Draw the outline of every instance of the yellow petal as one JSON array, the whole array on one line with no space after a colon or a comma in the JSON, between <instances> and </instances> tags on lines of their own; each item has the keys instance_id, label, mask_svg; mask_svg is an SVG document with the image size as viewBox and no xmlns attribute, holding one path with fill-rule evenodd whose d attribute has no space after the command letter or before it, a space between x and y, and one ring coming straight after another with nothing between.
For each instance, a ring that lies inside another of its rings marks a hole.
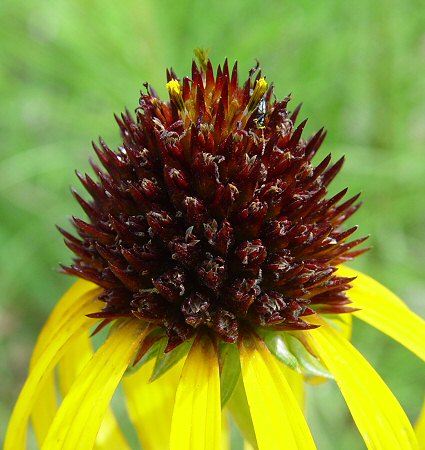
<instances>
[{"instance_id":1,"label":"yellow petal","mask_svg":"<svg viewBox=\"0 0 425 450\"><path fill-rule=\"evenodd\" d=\"M316 449L315 445L302 412L288 383L273 357L265 345L259 338L252 336L241 340L240 344L241 366L244 385L250 409L259 450L277 449L293 450Z\"/></svg>"},{"instance_id":2,"label":"yellow petal","mask_svg":"<svg viewBox=\"0 0 425 450\"><path fill-rule=\"evenodd\" d=\"M43 351L45 346L49 343L55 333L57 333L75 312L79 305L90 299L98 305L97 309L93 309L92 313L98 311L105 305L101 302L96 300L98 296L102 291L98 286L90 282L83 280L78 280L72 285L55 306L39 335L36 342L31 359L30 367L32 367L40 355ZM92 324L96 323L94 319L90 319Z\"/></svg>"},{"instance_id":3,"label":"yellow petal","mask_svg":"<svg viewBox=\"0 0 425 450\"><path fill-rule=\"evenodd\" d=\"M125 377L123 383L128 411L132 422L136 430L141 444L144 450L164 450L169 448L169 439L170 435L172 414L176 391L183 364L183 359L153 382L149 382L155 362L154 358L142 366L134 373Z\"/></svg>"},{"instance_id":4,"label":"yellow petal","mask_svg":"<svg viewBox=\"0 0 425 450\"><path fill-rule=\"evenodd\" d=\"M88 300L95 300L100 291L98 287L92 283L82 280L77 280L58 302L40 333L31 358L30 369L34 366L48 343L52 340L60 328L63 327L67 320L75 314L75 309ZM34 403L33 408L32 421L35 434L40 446L43 442L57 409L55 380L53 372L45 376L45 382L40 388L40 392ZM99 301L98 309L102 308ZM91 323L95 323L92 318Z\"/></svg>"},{"instance_id":5,"label":"yellow petal","mask_svg":"<svg viewBox=\"0 0 425 450\"><path fill-rule=\"evenodd\" d=\"M221 443L220 450L231 450L230 430L229 429L228 419L227 415L224 413L222 414L221 431Z\"/></svg>"},{"instance_id":6,"label":"yellow petal","mask_svg":"<svg viewBox=\"0 0 425 450\"><path fill-rule=\"evenodd\" d=\"M95 300L102 290L94 284L83 280L77 280L64 295L53 310L37 341L31 360L31 366L33 366L46 345L70 317L79 303L92 298L95 304L93 311L101 310L103 304ZM60 386L63 394L67 393L80 371L92 356L92 350L87 330L68 343L68 348L58 364ZM37 440L41 446L57 411L56 392L53 373L51 373L48 380L44 385L33 408L32 421ZM112 447L123 449L129 448L112 411L108 409L96 439L95 449L101 450ZM89 319L88 325L96 323L95 319Z\"/></svg>"},{"instance_id":7,"label":"yellow petal","mask_svg":"<svg viewBox=\"0 0 425 450\"><path fill-rule=\"evenodd\" d=\"M302 411L304 411L305 403L305 387L304 376L300 373L295 370L290 368L282 363L278 362L279 367L288 383Z\"/></svg>"},{"instance_id":8,"label":"yellow petal","mask_svg":"<svg viewBox=\"0 0 425 450\"><path fill-rule=\"evenodd\" d=\"M420 416L415 425L415 430L418 441L421 447L421 448L425 448L425 398L423 403L421 411Z\"/></svg>"},{"instance_id":9,"label":"yellow petal","mask_svg":"<svg viewBox=\"0 0 425 450\"><path fill-rule=\"evenodd\" d=\"M343 314L338 314L326 316L326 320L331 323L332 326L348 340L351 340L352 332L352 313L345 313Z\"/></svg>"},{"instance_id":10,"label":"yellow petal","mask_svg":"<svg viewBox=\"0 0 425 450\"><path fill-rule=\"evenodd\" d=\"M92 313L98 310L98 305L89 297L75 305L72 313L68 315L68 319L62 323L62 327L54 332L50 334L51 339L43 343L43 351L38 354L34 361L28 377L22 389L12 414L6 436L5 445L4 450L20 450L25 448L26 444L26 434L29 415L32 413L33 407L39 395L46 383L51 382L51 374L56 364L67 349L67 344L80 333L85 331L89 324L93 323L93 319L86 318L86 314Z\"/></svg>"},{"instance_id":11,"label":"yellow petal","mask_svg":"<svg viewBox=\"0 0 425 450\"><path fill-rule=\"evenodd\" d=\"M255 433L245 391L243 384L242 377L240 377L234 388L232 395L226 405L226 409L230 412L232 417L244 438L248 441L253 448L258 448L256 440Z\"/></svg>"},{"instance_id":12,"label":"yellow petal","mask_svg":"<svg viewBox=\"0 0 425 450\"><path fill-rule=\"evenodd\" d=\"M33 413L31 416L31 420L38 444L41 446L47 434L49 428L57 411L56 390L54 372L52 371L45 375L45 380L42 387L41 387L33 406Z\"/></svg>"},{"instance_id":13,"label":"yellow petal","mask_svg":"<svg viewBox=\"0 0 425 450\"><path fill-rule=\"evenodd\" d=\"M185 362L177 390L175 404L172 418L170 444L170 450L215 450L220 448L221 409L220 398L220 382L217 352L213 344L207 336L197 338L194 342Z\"/></svg>"},{"instance_id":14,"label":"yellow petal","mask_svg":"<svg viewBox=\"0 0 425 450\"><path fill-rule=\"evenodd\" d=\"M414 449L419 449L413 430L403 410L394 396L381 378L357 350L346 339L323 320L316 316L309 316L309 322L320 325L319 328L303 333L308 343L322 360L333 375L368 448L373 449L409 450Z\"/></svg>"},{"instance_id":15,"label":"yellow petal","mask_svg":"<svg viewBox=\"0 0 425 450\"><path fill-rule=\"evenodd\" d=\"M77 377L83 368L91 358L93 354L92 346L89 337L89 332L87 331L75 338L68 348L67 352L62 357L58 364L58 378L59 384L63 397L67 395Z\"/></svg>"},{"instance_id":16,"label":"yellow petal","mask_svg":"<svg viewBox=\"0 0 425 450\"><path fill-rule=\"evenodd\" d=\"M131 448L127 442L120 428L116 418L114 414L110 408L108 408L103 419L98 433L96 437L94 448L96 450L109 450L111 449L128 450Z\"/></svg>"},{"instance_id":17,"label":"yellow petal","mask_svg":"<svg viewBox=\"0 0 425 450\"><path fill-rule=\"evenodd\" d=\"M58 367L58 373L59 383L63 397L66 396L81 371L93 355L93 351L88 330L76 338L69 347L67 351L59 362ZM122 433L112 410L109 407L106 412L96 439L95 450L107 450L113 448L115 449L126 450L130 448L123 434Z\"/></svg>"},{"instance_id":18,"label":"yellow petal","mask_svg":"<svg viewBox=\"0 0 425 450\"><path fill-rule=\"evenodd\" d=\"M42 450L69 450L74 449L85 450L92 449L102 421L113 394L122 376L148 329L145 325L136 320L132 320L123 325L112 333L106 341L93 356L80 373L58 411L43 445Z\"/></svg>"},{"instance_id":19,"label":"yellow petal","mask_svg":"<svg viewBox=\"0 0 425 450\"><path fill-rule=\"evenodd\" d=\"M348 313L342 314L326 315L326 321L338 332L347 339L350 341L352 333L352 314ZM309 384L318 385L323 383L328 382L331 377L314 376L309 376L304 379Z\"/></svg>"},{"instance_id":20,"label":"yellow petal","mask_svg":"<svg viewBox=\"0 0 425 450\"><path fill-rule=\"evenodd\" d=\"M396 340L425 361L425 321L409 309L397 296L382 285L370 277L362 273L344 266L340 266L337 273L338 275L351 277L358 277L352 282L353 288L348 291L348 296L353 302L352 306L361 309L353 314L364 321Z\"/></svg>"}]
</instances>

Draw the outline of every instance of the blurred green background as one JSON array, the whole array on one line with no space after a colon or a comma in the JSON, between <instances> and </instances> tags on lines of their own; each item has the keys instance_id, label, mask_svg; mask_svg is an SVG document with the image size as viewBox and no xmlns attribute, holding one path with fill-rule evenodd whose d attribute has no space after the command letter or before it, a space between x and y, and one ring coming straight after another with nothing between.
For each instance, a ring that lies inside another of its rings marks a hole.
<instances>
[{"instance_id":1,"label":"blurred green background","mask_svg":"<svg viewBox=\"0 0 425 450\"><path fill-rule=\"evenodd\" d=\"M93 153L89 142L100 134L112 145L119 144L119 134L112 113L136 108L142 83L148 81L165 96L165 67L173 66L179 75L189 74L194 47L209 47L214 64L238 59L243 76L258 58L269 81L274 81L278 98L292 92L293 106L304 101L301 117L309 117L307 135L324 125L329 132L320 156L346 154L347 162L333 189L349 186L351 193L362 192L363 206L352 222L362 225L358 236L371 233L372 250L353 264L399 293L415 311L425 317L425 200L425 9L421 0L281 1L228 0L224 2L131 0L36 0L31 2L4 0L0 1L0 293L0 437L4 432L11 408L25 377L29 356L37 334L55 302L73 280L55 272L59 262L70 262L70 255L54 225L67 226L67 217L80 212L69 191L69 185L77 185L74 169L86 170ZM353 340L393 390L413 421L417 416L423 396L425 366L393 341L357 322ZM309 420L320 450L365 448L334 383L309 389Z\"/></svg>"}]
</instances>

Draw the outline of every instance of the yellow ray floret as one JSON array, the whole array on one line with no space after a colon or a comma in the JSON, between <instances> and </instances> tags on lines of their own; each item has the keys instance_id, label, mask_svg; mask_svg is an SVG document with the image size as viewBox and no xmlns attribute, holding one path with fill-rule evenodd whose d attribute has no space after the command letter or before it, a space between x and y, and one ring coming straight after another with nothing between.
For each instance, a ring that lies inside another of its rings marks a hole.
<instances>
[{"instance_id":1,"label":"yellow ray floret","mask_svg":"<svg viewBox=\"0 0 425 450\"><path fill-rule=\"evenodd\" d=\"M340 334L318 317L310 316L309 321L321 327L305 333L308 343L333 375L344 397L359 430L363 437L368 449L419 450L418 444L411 425L399 403L381 378L357 350Z\"/></svg>"},{"instance_id":2,"label":"yellow ray floret","mask_svg":"<svg viewBox=\"0 0 425 450\"><path fill-rule=\"evenodd\" d=\"M241 340L240 347L241 366L244 385L255 431L259 450L281 449L290 450L308 450L316 448L301 409L288 383L273 357L262 341L258 338L251 336Z\"/></svg>"},{"instance_id":3,"label":"yellow ray floret","mask_svg":"<svg viewBox=\"0 0 425 450\"><path fill-rule=\"evenodd\" d=\"M222 415L221 430L221 443L220 450L231 450L231 439L228 419L227 414L223 413Z\"/></svg>"},{"instance_id":4,"label":"yellow ray floret","mask_svg":"<svg viewBox=\"0 0 425 450\"><path fill-rule=\"evenodd\" d=\"M233 419L242 433L244 437L254 448L258 448L253 425L245 390L243 384L242 377L240 376L238 381L228 402L227 403L226 407L230 412Z\"/></svg>"},{"instance_id":5,"label":"yellow ray floret","mask_svg":"<svg viewBox=\"0 0 425 450\"><path fill-rule=\"evenodd\" d=\"M399 342L423 360L425 361L425 321L410 310L403 301L382 285L370 277L360 272L341 265L336 274L346 277L358 277L351 283L353 287L346 293L353 302L352 306L361 310L354 312L355 316L366 322Z\"/></svg>"},{"instance_id":6,"label":"yellow ray floret","mask_svg":"<svg viewBox=\"0 0 425 450\"><path fill-rule=\"evenodd\" d=\"M92 283L85 280L78 280L69 288L61 298L49 316L39 335L31 357L30 367L32 367L43 352L45 347L50 341L54 333L58 332L66 324L70 317L75 314L76 308L87 300L91 300L98 309L102 308L103 303L97 300L98 295L102 292L102 288ZM93 323L93 319L87 322Z\"/></svg>"},{"instance_id":7,"label":"yellow ray floret","mask_svg":"<svg viewBox=\"0 0 425 450\"><path fill-rule=\"evenodd\" d=\"M69 450L77 448L81 450L87 450L92 449L103 418L115 390L147 330L146 326L141 325L139 321L130 321L115 330L102 346L94 355L81 372L59 409L43 445L42 450Z\"/></svg>"},{"instance_id":8,"label":"yellow ray floret","mask_svg":"<svg viewBox=\"0 0 425 450\"><path fill-rule=\"evenodd\" d=\"M93 350L88 330L73 340L68 350L59 362L58 367L58 372L59 384L63 397L67 395L74 383L80 373L93 356ZM108 408L96 438L94 450L108 450L112 448L123 450L131 450L120 428L111 408Z\"/></svg>"},{"instance_id":9,"label":"yellow ray floret","mask_svg":"<svg viewBox=\"0 0 425 450\"><path fill-rule=\"evenodd\" d=\"M217 351L208 337L202 336L195 340L185 362L177 390L171 428L170 450L218 450L220 446L221 409L220 398L220 383Z\"/></svg>"},{"instance_id":10,"label":"yellow ray floret","mask_svg":"<svg viewBox=\"0 0 425 450\"><path fill-rule=\"evenodd\" d=\"M290 368L282 363L278 362L279 367L288 383L299 405L301 410L304 411L305 403L305 380L303 375L295 370Z\"/></svg>"},{"instance_id":11,"label":"yellow ray floret","mask_svg":"<svg viewBox=\"0 0 425 450\"><path fill-rule=\"evenodd\" d=\"M32 354L30 365L30 370L34 367L40 356L43 352L47 344L53 339L55 334L64 326L80 303L86 303L86 300L93 301L93 307L101 304L96 301L97 296L101 291L99 287L92 283L84 280L77 280L63 296L54 309L39 335L38 339ZM53 371L45 375L45 380L40 390L38 397L33 406L32 422L38 443L42 444L55 415L57 410L55 378ZM92 321L87 320L87 325Z\"/></svg>"},{"instance_id":12,"label":"yellow ray floret","mask_svg":"<svg viewBox=\"0 0 425 450\"><path fill-rule=\"evenodd\" d=\"M36 356L28 377L22 389L12 414L7 433L4 450L20 450L26 448L26 439L28 419L34 408L34 404L39 400L39 395L45 387L46 383L52 381L51 375L54 368L58 361L67 350L67 346L72 339L85 331L93 320L86 317L86 315L94 312L99 308L91 295L83 301L76 303L73 310L67 315L67 319L62 323L62 327L58 329L54 324L44 333L51 338L40 341L43 351L35 350Z\"/></svg>"},{"instance_id":13,"label":"yellow ray floret","mask_svg":"<svg viewBox=\"0 0 425 450\"><path fill-rule=\"evenodd\" d=\"M39 446L43 443L57 410L56 389L54 372L52 371L46 375L45 380L34 403L31 419L35 435Z\"/></svg>"},{"instance_id":14,"label":"yellow ray floret","mask_svg":"<svg viewBox=\"0 0 425 450\"><path fill-rule=\"evenodd\" d=\"M172 414L176 391L183 364L182 360L153 382L149 382L156 359L152 359L135 372L127 376L123 379L123 383L129 415L136 430L141 444L144 450L160 450L169 448L169 442Z\"/></svg>"}]
</instances>

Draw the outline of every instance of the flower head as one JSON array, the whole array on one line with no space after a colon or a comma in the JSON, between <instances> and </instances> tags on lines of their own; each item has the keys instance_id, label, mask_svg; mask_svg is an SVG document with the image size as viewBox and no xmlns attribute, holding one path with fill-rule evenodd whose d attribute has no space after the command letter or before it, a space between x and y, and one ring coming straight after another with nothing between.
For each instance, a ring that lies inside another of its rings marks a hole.
<instances>
[{"instance_id":1,"label":"flower head","mask_svg":"<svg viewBox=\"0 0 425 450\"><path fill-rule=\"evenodd\" d=\"M340 265L365 251L357 248L366 238L350 239L357 227L344 227L344 222L359 208L358 195L346 199L347 188L330 198L326 189L342 167L343 158L332 165L330 154L316 164L312 161L324 139L323 129L308 139L301 138L306 121L296 126L299 107L289 114L287 107L290 97L278 102L257 65L244 83L239 84L237 63L230 72L227 61L214 73L211 61L200 57L200 66L193 62L191 77L180 80L172 70L167 72L168 101L162 100L148 84L133 118L129 111L117 119L124 144L113 152L102 139L94 148L103 168L91 163L97 179L77 174L91 197L90 201L73 192L89 219L73 218L76 235L61 229L68 247L75 253L74 263L62 270L81 279L59 304L42 333L34 353L32 370L11 421L7 448L22 448L27 417L34 411L34 427L45 448L92 448L112 394L131 362L137 371L123 378L131 417L146 448L199 449L219 448L221 411L230 411L248 441L260 448L315 448L296 395L304 378L317 375L304 360L309 358L319 374L335 379L369 448L385 447L386 439L399 443L394 448L416 448L416 439L404 412L380 378L348 341L340 329L353 314L381 329L424 358L418 338L425 336L423 322L374 280ZM90 356L88 329L95 323L94 333L112 323L110 336L102 347L82 364L76 356L70 364L74 376L63 392L64 400L57 413L55 404L49 409L50 419L41 426L35 417L42 389L54 389L53 368L66 362L78 341ZM152 438L146 406L150 395L157 395L165 424L161 438ZM112 439L105 448L125 445L114 421L109 424L120 444ZM363 376L370 386L358 386ZM417 334L413 336L408 327L413 327Z\"/></svg>"},{"instance_id":2,"label":"flower head","mask_svg":"<svg viewBox=\"0 0 425 450\"><path fill-rule=\"evenodd\" d=\"M260 327L276 330L308 329L316 326L303 319L315 312L342 313L353 311L345 294L352 279L335 275L336 265L364 251L351 249L365 239L348 240L356 228L343 229L342 224L358 208L357 195L343 202L346 189L331 198L326 198L327 186L341 168L342 160L330 166L330 154L316 166L311 162L324 138L323 129L306 141L301 136L305 121L295 128L296 112L290 116L286 109L289 98L272 102L272 90L258 70L253 70L245 83L239 86L236 64L230 75L227 63L215 75L210 61L203 72L193 64L191 79L185 77L181 83L174 73L169 73L167 87L171 102L162 101L151 89L141 97L135 121L129 113L118 119L124 144L114 154L102 140L95 150L105 169L92 165L100 180L94 181L88 175L78 177L93 199L89 203L77 194L77 198L89 217L89 222L74 218L78 238L64 232L67 244L77 255L74 265L63 268L66 272L96 283L104 289L101 298L106 307L90 316L107 320L119 317L135 317L163 330L168 340L166 352L203 331L225 342L236 343L243 329L252 331Z\"/></svg>"}]
</instances>

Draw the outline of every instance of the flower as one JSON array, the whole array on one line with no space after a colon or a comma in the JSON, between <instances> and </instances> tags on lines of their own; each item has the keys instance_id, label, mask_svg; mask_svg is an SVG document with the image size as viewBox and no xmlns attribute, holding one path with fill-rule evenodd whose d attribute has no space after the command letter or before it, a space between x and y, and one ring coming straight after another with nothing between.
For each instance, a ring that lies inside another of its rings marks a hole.
<instances>
[{"instance_id":1,"label":"flower","mask_svg":"<svg viewBox=\"0 0 425 450\"><path fill-rule=\"evenodd\" d=\"M290 115L287 110L289 96L282 101L273 100L273 90L256 66L243 85L239 85L237 64L230 73L227 61L214 74L211 62L200 52L200 66L193 62L191 78L180 80L172 70L167 72L167 85L170 101L162 101L148 84L136 112L136 120L127 112L117 119L124 142L115 153L102 141L93 147L104 169L92 163L97 182L88 175L77 175L91 197L90 202L73 192L89 219L73 218L76 235L61 229L67 245L75 254L75 263L62 271L80 278L59 302L41 333L33 353L29 375L18 400L9 425L5 450L24 449L29 416L42 449L129 448L109 405L118 384L123 383L129 415L145 449L228 449L222 411L231 415L250 444L261 449L315 449L315 445L302 411L302 387L305 378L321 376L335 379L368 448L418 449L418 441L407 417L386 384L348 340L353 315L394 338L425 360L425 323L391 292L369 277L342 264L365 251L357 248L366 238L350 240L357 227L344 228L344 223L358 208L358 194L344 201L346 189L329 198L326 188L342 167L342 159L333 164L329 154L317 166L311 162L326 136L322 129L307 141L301 138L306 121L295 127L299 107ZM94 352L89 333L96 335L107 326L110 330L101 347ZM63 401L56 405L55 368Z\"/></svg>"}]
</instances>

